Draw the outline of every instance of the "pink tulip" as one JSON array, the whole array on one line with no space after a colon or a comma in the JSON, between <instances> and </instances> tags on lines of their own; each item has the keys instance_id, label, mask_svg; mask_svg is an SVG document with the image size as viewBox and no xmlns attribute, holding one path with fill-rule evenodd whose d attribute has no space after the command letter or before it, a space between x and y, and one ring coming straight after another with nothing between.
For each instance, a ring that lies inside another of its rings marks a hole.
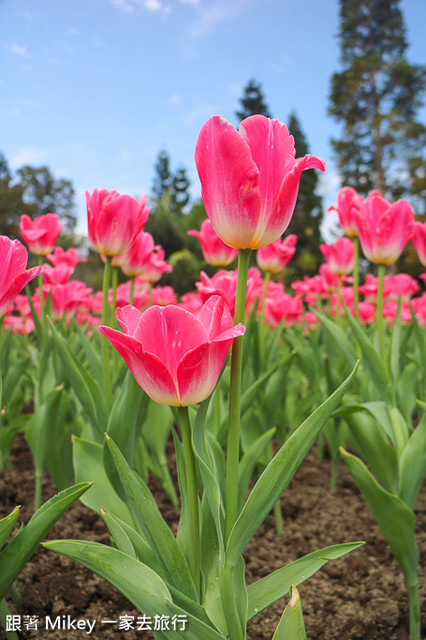
<instances>
[{"instance_id":1,"label":"pink tulip","mask_svg":"<svg viewBox=\"0 0 426 640\"><path fill-rule=\"evenodd\" d=\"M419 259L422 265L426 267L426 223L416 222L414 224L414 230L412 240L412 242L416 250Z\"/></svg>"},{"instance_id":2,"label":"pink tulip","mask_svg":"<svg viewBox=\"0 0 426 640\"><path fill-rule=\"evenodd\" d=\"M205 219L202 224L200 232L196 230L191 230L187 232L188 234L196 237L200 242L203 255L204 258L207 263L214 266L227 266L237 257L238 251L235 249L225 244L217 235L214 230L210 219Z\"/></svg>"},{"instance_id":3,"label":"pink tulip","mask_svg":"<svg viewBox=\"0 0 426 640\"><path fill-rule=\"evenodd\" d=\"M28 270L26 268L28 257L27 251L22 243L17 240L12 240L6 236L0 236L0 317L3 316L12 304L17 296L26 284L35 277L42 271L42 267L34 267Z\"/></svg>"},{"instance_id":4,"label":"pink tulip","mask_svg":"<svg viewBox=\"0 0 426 640\"><path fill-rule=\"evenodd\" d=\"M139 276L143 280L152 284L156 283L161 278L164 273L169 273L173 271L173 267L165 261L165 252L160 245L156 245Z\"/></svg>"},{"instance_id":5,"label":"pink tulip","mask_svg":"<svg viewBox=\"0 0 426 640\"><path fill-rule=\"evenodd\" d=\"M256 258L257 263L261 270L265 272L278 273L285 267L294 255L295 251L295 247L297 240L297 236L293 234L290 234L282 242L279 237L276 241L257 250Z\"/></svg>"},{"instance_id":6,"label":"pink tulip","mask_svg":"<svg viewBox=\"0 0 426 640\"><path fill-rule=\"evenodd\" d=\"M123 273L129 277L134 277L143 274L145 268L152 256L155 248L154 240L151 234L147 232L141 231L137 235L128 251L123 255L118 257L120 261L120 265ZM113 260L113 265L115 265L114 258Z\"/></svg>"},{"instance_id":7,"label":"pink tulip","mask_svg":"<svg viewBox=\"0 0 426 640\"><path fill-rule=\"evenodd\" d=\"M35 255L44 256L50 253L53 249L60 233L64 225L54 213L48 213L47 214L38 216L33 220L26 214L21 215L19 227L22 237L27 245L29 250Z\"/></svg>"},{"instance_id":8,"label":"pink tulip","mask_svg":"<svg viewBox=\"0 0 426 640\"><path fill-rule=\"evenodd\" d=\"M393 264L400 256L405 246L412 236L414 228L414 214L408 202L404 200L399 200L392 204L374 192L364 200L360 211L356 212L356 222L358 229L360 241L363 252L367 259L374 263L386 265Z\"/></svg>"},{"instance_id":9,"label":"pink tulip","mask_svg":"<svg viewBox=\"0 0 426 640\"><path fill-rule=\"evenodd\" d=\"M265 319L273 328L277 328L280 323L284 320L285 322L285 326L291 326L300 320L303 312L303 304L301 298L297 296L292 296L283 292L281 295L267 298L265 306Z\"/></svg>"},{"instance_id":10,"label":"pink tulip","mask_svg":"<svg viewBox=\"0 0 426 640\"><path fill-rule=\"evenodd\" d=\"M244 334L246 328L241 324L232 327L232 319L229 310L220 297L216 296L209 299L197 315L174 305L164 307L152 306L142 313L130 305L117 309L116 316L124 333L101 325L100 330L110 341L124 359L138 383L152 399L159 403L174 406L186 406L199 403L211 394L216 384L224 361L233 339Z\"/></svg>"},{"instance_id":11,"label":"pink tulip","mask_svg":"<svg viewBox=\"0 0 426 640\"><path fill-rule=\"evenodd\" d=\"M358 236L358 230L355 219L356 212L360 210L363 200L363 198L351 187L342 187L337 194L337 206L332 205L328 209L328 211L336 211L339 218L340 225L345 235L352 237Z\"/></svg>"},{"instance_id":12,"label":"pink tulip","mask_svg":"<svg viewBox=\"0 0 426 640\"><path fill-rule=\"evenodd\" d=\"M88 220L88 235L90 244L95 251L106 256L116 256L126 253L129 249L135 237L142 229L148 219L149 209L146 205L147 194L138 199L125 195L121 195L115 191L104 189L95 188L92 194L86 193Z\"/></svg>"},{"instance_id":13,"label":"pink tulip","mask_svg":"<svg viewBox=\"0 0 426 640\"><path fill-rule=\"evenodd\" d=\"M282 235L290 222L296 202L302 170L316 168L325 171L326 164L315 156L308 155L295 160L294 141L284 124L275 119L271 120L261 115L254 115L243 120L238 131L221 116L212 116L202 128L196 144L195 159L202 187L202 198L208 215L217 234L227 245L239 249L256 249L272 243Z\"/></svg>"},{"instance_id":14,"label":"pink tulip","mask_svg":"<svg viewBox=\"0 0 426 640\"><path fill-rule=\"evenodd\" d=\"M43 282L48 285L64 284L68 282L73 270L70 266L65 263L60 263L58 267L53 267L49 265L45 265L43 276Z\"/></svg>"},{"instance_id":15,"label":"pink tulip","mask_svg":"<svg viewBox=\"0 0 426 640\"><path fill-rule=\"evenodd\" d=\"M326 244L321 244L320 248L326 260L329 267L333 273L339 276L348 275L353 272L354 264L354 246L352 241L348 238L343 237L335 241L332 245Z\"/></svg>"},{"instance_id":16,"label":"pink tulip","mask_svg":"<svg viewBox=\"0 0 426 640\"><path fill-rule=\"evenodd\" d=\"M67 250L62 249L64 248L57 246L54 250L52 254L48 254L47 257L54 267L57 267L64 264L71 268L71 273L74 271L78 263L87 261L87 257L79 257L75 248L73 246Z\"/></svg>"}]
</instances>

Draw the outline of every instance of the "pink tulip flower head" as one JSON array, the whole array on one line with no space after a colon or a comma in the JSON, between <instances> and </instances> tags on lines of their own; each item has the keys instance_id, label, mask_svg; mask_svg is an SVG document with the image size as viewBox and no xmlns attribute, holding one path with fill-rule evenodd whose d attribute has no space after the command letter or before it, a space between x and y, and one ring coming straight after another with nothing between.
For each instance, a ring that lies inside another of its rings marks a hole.
<instances>
[{"instance_id":1,"label":"pink tulip flower head","mask_svg":"<svg viewBox=\"0 0 426 640\"><path fill-rule=\"evenodd\" d=\"M104 189L95 188L92 194L86 193L88 221L88 235L90 244L95 251L106 256L116 256L126 253L129 249L136 235L141 231L149 216L149 209L146 205L147 194L138 199L125 195L121 195L115 191Z\"/></svg>"},{"instance_id":2,"label":"pink tulip flower head","mask_svg":"<svg viewBox=\"0 0 426 640\"><path fill-rule=\"evenodd\" d=\"M363 252L367 259L376 264L391 265L398 259L407 243L412 238L414 227L414 214L408 202L404 200L399 200L392 204L374 192L364 200L360 211L356 212L356 222L358 229L360 241Z\"/></svg>"},{"instance_id":3,"label":"pink tulip flower head","mask_svg":"<svg viewBox=\"0 0 426 640\"><path fill-rule=\"evenodd\" d=\"M196 315L172 304L165 307L152 306L142 313L131 305L117 309L116 317L125 333L101 325L100 330L123 357L138 383L152 399L159 403L174 406L186 406L199 403L208 397L213 391L229 348L234 338L244 334L245 328L241 323L233 327L229 309L219 296L212 296Z\"/></svg>"},{"instance_id":4,"label":"pink tulip flower head","mask_svg":"<svg viewBox=\"0 0 426 640\"><path fill-rule=\"evenodd\" d=\"M39 216L33 220L26 214L21 215L19 228L22 236L30 251L35 255L44 256L50 253L53 249L60 233L64 225L54 213L48 213L47 214Z\"/></svg>"},{"instance_id":5,"label":"pink tulip flower head","mask_svg":"<svg viewBox=\"0 0 426 640\"><path fill-rule=\"evenodd\" d=\"M159 245L155 245L154 249L149 258L145 264L140 276L143 280L152 284L157 283L164 273L169 273L173 271L173 266L168 264L165 259L165 250Z\"/></svg>"},{"instance_id":6,"label":"pink tulip flower head","mask_svg":"<svg viewBox=\"0 0 426 640\"><path fill-rule=\"evenodd\" d=\"M326 244L321 244L320 248L326 260L328 265L333 273L339 276L348 275L352 273L354 266L354 246L352 241L348 238L343 237L335 241L332 245Z\"/></svg>"},{"instance_id":7,"label":"pink tulip flower head","mask_svg":"<svg viewBox=\"0 0 426 640\"><path fill-rule=\"evenodd\" d=\"M282 242L279 237L276 241L257 250L256 259L258 265L262 271L266 272L277 273L284 269L295 253L295 247L297 240L297 236L293 234L290 234Z\"/></svg>"},{"instance_id":8,"label":"pink tulip flower head","mask_svg":"<svg viewBox=\"0 0 426 640\"><path fill-rule=\"evenodd\" d=\"M412 242L416 250L419 259L422 265L426 267L426 223L416 222L415 221Z\"/></svg>"},{"instance_id":9,"label":"pink tulip flower head","mask_svg":"<svg viewBox=\"0 0 426 640\"><path fill-rule=\"evenodd\" d=\"M363 200L363 198L351 187L342 187L337 194L337 206L332 205L328 209L328 211L336 211L339 218L340 225L345 235L352 237L358 236L358 230L355 219L356 212L360 210Z\"/></svg>"},{"instance_id":10,"label":"pink tulip flower head","mask_svg":"<svg viewBox=\"0 0 426 640\"><path fill-rule=\"evenodd\" d=\"M129 250L123 255L119 257L121 263L120 265L123 273L129 277L133 277L141 275L152 256L155 248L154 240L151 234L147 232L141 231L136 236Z\"/></svg>"},{"instance_id":11,"label":"pink tulip flower head","mask_svg":"<svg viewBox=\"0 0 426 640\"><path fill-rule=\"evenodd\" d=\"M26 284L35 277L42 271L42 267L34 267L28 270L26 268L28 257L27 251L22 243L17 240L12 240L6 236L0 236L0 318L4 315L13 303L15 299Z\"/></svg>"},{"instance_id":12,"label":"pink tulip flower head","mask_svg":"<svg viewBox=\"0 0 426 640\"><path fill-rule=\"evenodd\" d=\"M196 145L195 158L202 189L202 197L206 211L216 233L227 245L239 249L257 249L275 241L283 234L289 223L295 207L302 171L311 168L326 169L325 163L315 156L309 155L296 159L293 139L285 125L276 119L272 120L260 115L253 115L243 120L238 131L221 116L212 116L201 129Z\"/></svg>"},{"instance_id":13,"label":"pink tulip flower head","mask_svg":"<svg viewBox=\"0 0 426 640\"><path fill-rule=\"evenodd\" d=\"M207 263L213 266L227 266L237 257L238 251L235 249L227 245L218 237L213 228L211 221L207 219L202 223L200 232L196 230L191 230L187 232L188 234L196 237L200 242L203 255L204 258Z\"/></svg>"},{"instance_id":14,"label":"pink tulip flower head","mask_svg":"<svg viewBox=\"0 0 426 640\"><path fill-rule=\"evenodd\" d=\"M55 248L52 254L48 254L47 257L54 267L57 267L61 265L65 265L71 268L71 274L75 269L79 262L87 262L87 257L78 257L77 250L73 247L65 250L61 247L55 247Z\"/></svg>"}]
</instances>

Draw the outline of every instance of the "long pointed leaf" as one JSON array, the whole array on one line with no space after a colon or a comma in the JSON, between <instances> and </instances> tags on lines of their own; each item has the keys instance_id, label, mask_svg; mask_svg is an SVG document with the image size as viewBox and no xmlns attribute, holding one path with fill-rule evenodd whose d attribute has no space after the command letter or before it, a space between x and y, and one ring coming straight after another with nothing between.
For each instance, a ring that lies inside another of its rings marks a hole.
<instances>
[{"instance_id":1,"label":"long pointed leaf","mask_svg":"<svg viewBox=\"0 0 426 640\"><path fill-rule=\"evenodd\" d=\"M38 509L25 527L21 529L0 554L0 600L3 599L12 584L26 563L34 553L39 544L59 519L70 507L91 485L90 483L82 483L73 486L61 492L52 498Z\"/></svg>"},{"instance_id":2,"label":"long pointed leaf","mask_svg":"<svg viewBox=\"0 0 426 640\"><path fill-rule=\"evenodd\" d=\"M307 637L304 623L302 610L299 592L293 584L291 590L291 599L284 612L277 627L272 640L306 640Z\"/></svg>"},{"instance_id":3,"label":"long pointed leaf","mask_svg":"<svg viewBox=\"0 0 426 640\"><path fill-rule=\"evenodd\" d=\"M268 465L258 480L244 506L231 532L227 548L227 562L234 566L238 559L257 529L263 521L288 484L328 418L337 406L348 387L356 372L358 366L358 362L351 373L335 392L304 421L284 444Z\"/></svg>"}]
</instances>

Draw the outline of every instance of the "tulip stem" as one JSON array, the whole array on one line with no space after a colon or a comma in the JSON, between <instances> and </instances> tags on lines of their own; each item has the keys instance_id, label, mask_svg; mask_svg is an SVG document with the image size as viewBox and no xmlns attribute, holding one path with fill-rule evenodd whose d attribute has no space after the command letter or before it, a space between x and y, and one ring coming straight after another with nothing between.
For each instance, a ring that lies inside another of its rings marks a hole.
<instances>
[{"instance_id":1,"label":"tulip stem","mask_svg":"<svg viewBox=\"0 0 426 640\"><path fill-rule=\"evenodd\" d=\"M45 313L43 293L43 276L41 272L38 276L39 295L40 305L40 314L41 330L42 340L44 343L46 330ZM43 265L43 257L39 255L38 261L38 265L41 266Z\"/></svg>"},{"instance_id":2,"label":"tulip stem","mask_svg":"<svg viewBox=\"0 0 426 640\"><path fill-rule=\"evenodd\" d=\"M354 245L354 257L353 280L354 301L355 317L358 323L360 318L359 315L359 239L356 235L353 239Z\"/></svg>"},{"instance_id":3,"label":"tulip stem","mask_svg":"<svg viewBox=\"0 0 426 640\"><path fill-rule=\"evenodd\" d=\"M229 420L227 444L227 456L225 502L226 511L225 520L225 541L227 541L238 515L238 473L240 438L240 418L242 358L243 350L242 336L235 338L232 347L229 401ZM234 317L234 325L244 321L245 315L245 306L248 271L251 249L241 249L238 254L238 270Z\"/></svg>"},{"instance_id":4,"label":"tulip stem","mask_svg":"<svg viewBox=\"0 0 426 640\"><path fill-rule=\"evenodd\" d=\"M379 340L379 351L385 367L387 366L386 360L385 347L385 337L383 309L383 300L384 278L386 268L384 264L379 264L378 283L377 306L378 342Z\"/></svg>"},{"instance_id":5,"label":"tulip stem","mask_svg":"<svg viewBox=\"0 0 426 640\"><path fill-rule=\"evenodd\" d=\"M130 280L130 289L129 300L129 304L133 305L134 299L134 294L135 280L135 276L132 276Z\"/></svg>"},{"instance_id":6,"label":"tulip stem","mask_svg":"<svg viewBox=\"0 0 426 640\"><path fill-rule=\"evenodd\" d=\"M186 484L188 508L189 528L190 541L189 546L189 563L192 577L198 594L200 594L200 543L199 512L195 460L192 445L191 427L189 422L188 407L180 406L178 409L181 433L184 451L184 455L186 476Z\"/></svg>"},{"instance_id":7,"label":"tulip stem","mask_svg":"<svg viewBox=\"0 0 426 640\"><path fill-rule=\"evenodd\" d=\"M262 295L261 306L260 329L261 333L261 347L262 357L264 357L265 349L265 308L267 292L268 287L271 276L271 272L267 271L265 274L263 291Z\"/></svg>"},{"instance_id":8,"label":"tulip stem","mask_svg":"<svg viewBox=\"0 0 426 640\"><path fill-rule=\"evenodd\" d=\"M103 335L102 348L103 371L104 375L104 388L107 411L108 415L112 402L112 393L110 372L109 351L109 340ZM110 280L111 278L111 265L112 259L110 256L106 256L106 260L104 268L103 281L102 319L102 325L109 325L110 313L110 309L108 297Z\"/></svg>"},{"instance_id":9,"label":"tulip stem","mask_svg":"<svg viewBox=\"0 0 426 640\"><path fill-rule=\"evenodd\" d=\"M116 325L115 315L116 305L117 290L118 282L118 267L112 267L111 269L112 285L112 301L113 323L114 328Z\"/></svg>"},{"instance_id":10,"label":"tulip stem","mask_svg":"<svg viewBox=\"0 0 426 640\"><path fill-rule=\"evenodd\" d=\"M409 603L409 616L410 620L409 633L409 640L420 640L420 611L419 594L417 580L415 585L407 586L408 591Z\"/></svg>"}]
</instances>

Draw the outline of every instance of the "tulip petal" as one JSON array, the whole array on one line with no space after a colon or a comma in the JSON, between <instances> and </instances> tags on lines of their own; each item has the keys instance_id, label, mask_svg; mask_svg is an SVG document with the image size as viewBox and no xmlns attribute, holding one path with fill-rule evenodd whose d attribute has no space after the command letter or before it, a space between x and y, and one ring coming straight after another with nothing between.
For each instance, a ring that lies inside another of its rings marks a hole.
<instances>
[{"instance_id":1,"label":"tulip petal","mask_svg":"<svg viewBox=\"0 0 426 640\"><path fill-rule=\"evenodd\" d=\"M260 198L258 184L259 172L252 158L248 144L232 125L219 116L214 116L202 127L196 144L195 159L202 187L202 196L205 207L217 235L227 244L235 248L247 248L250 244L260 211Z\"/></svg>"},{"instance_id":2,"label":"tulip petal","mask_svg":"<svg viewBox=\"0 0 426 640\"><path fill-rule=\"evenodd\" d=\"M221 296L217 295L213 295L205 302L201 310L198 312L197 317L205 328L207 334L210 340L221 334L224 331L232 327L232 318L228 307Z\"/></svg>"},{"instance_id":3,"label":"tulip petal","mask_svg":"<svg viewBox=\"0 0 426 640\"><path fill-rule=\"evenodd\" d=\"M137 382L152 399L162 404L167 404L171 406L178 406L181 404L177 387L172 377L167 368L159 358L154 354L145 352L141 343L132 336L124 334L121 332L105 326L100 326L99 328L102 334L106 336L114 347L122 356Z\"/></svg>"}]
</instances>

